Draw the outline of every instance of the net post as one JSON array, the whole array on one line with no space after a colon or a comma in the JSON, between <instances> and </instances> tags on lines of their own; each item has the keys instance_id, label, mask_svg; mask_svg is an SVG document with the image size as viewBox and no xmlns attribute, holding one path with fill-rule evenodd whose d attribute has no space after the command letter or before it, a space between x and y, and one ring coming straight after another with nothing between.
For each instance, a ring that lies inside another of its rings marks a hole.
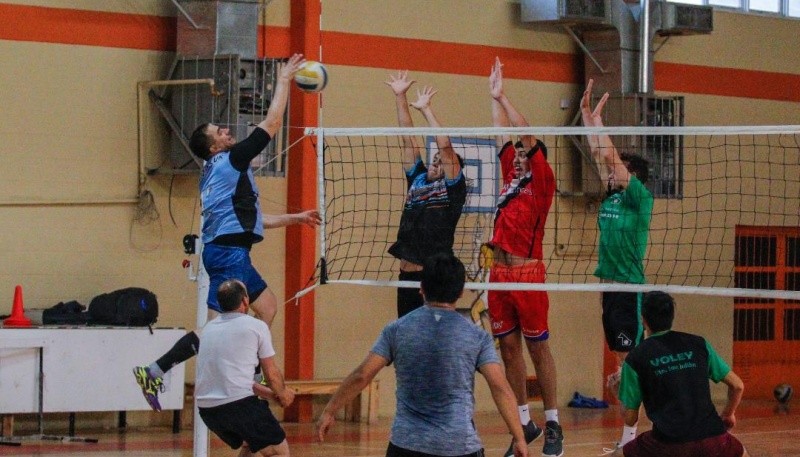
<instances>
[{"instance_id":1,"label":"net post","mask_svg":"<svg viewBox=\"0 0 800 457\"><path fill-rule=\"evenodd\" d=\"M327 284L328 280L327 271L327 264L326 259L323 255L320 259L320 285L324 285Z\"/></svg>"},{"instance_id":2,"label":"net post","mask_svg":"<svg viewBox=\"0 0 800 457\"><path fill-rule=\"evenodd\" d=\"M207 299L210 286L210 279L202 261L202 253L204 246L200 238L196 240L197 246L196 251L198 256L197 289L197 303L196 328L201 330L207 322L208 316L208 310ZM203 421L199 414L199 409L196 396L193 403L193 457L208 457L210 448L210 433L208 427ZM204 218L201 213L199 226L201 234L204 224ZM195 379L197 379L197 368L196 366Z\"/></svg>"},{"instance_id":3,"label":"net post","mask_svg":"<svg viewBox=\"0 0 800 457\"><path fill-rule=\"evenodd\" d=\"M324 157L324 129L320 128L306 128L305 135L316 135L317 139L316 143L317 163L317 181L318 209L321 220L321 225L318 231L319 236L320 256L320 280L321 284L327 283L327 271L325 258L326 246L325 236L326 232L326 208L325 204L326 198L325 192Z\"/></svg>"}]
</instances>

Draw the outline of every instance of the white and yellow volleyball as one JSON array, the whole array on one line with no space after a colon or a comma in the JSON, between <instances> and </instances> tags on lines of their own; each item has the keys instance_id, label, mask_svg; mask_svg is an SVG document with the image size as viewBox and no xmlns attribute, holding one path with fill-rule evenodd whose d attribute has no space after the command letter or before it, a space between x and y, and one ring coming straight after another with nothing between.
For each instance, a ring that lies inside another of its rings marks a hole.
<instances>
[{"instance_id":1,"label":"white and yellow volleyball","mask_svg":"<svg viewBox=\"0 0 800 457\"><path fill-rule=\"evenodd\" d=\"M325 88L328 82L328 74L326 69L322 63L315 61L306 61L303 65L297 72L294 77L295 82L300 89L306 92L320 92Z\"/></svg>"}]
</instances>

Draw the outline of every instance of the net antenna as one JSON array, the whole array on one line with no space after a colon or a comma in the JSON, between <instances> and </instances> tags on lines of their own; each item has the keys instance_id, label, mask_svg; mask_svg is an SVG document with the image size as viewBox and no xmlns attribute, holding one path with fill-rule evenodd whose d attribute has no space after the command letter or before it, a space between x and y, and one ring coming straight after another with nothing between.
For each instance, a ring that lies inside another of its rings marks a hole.
<instances>
[{"instance_id":1,"label":"net antenna","mask_svg":"<svg viewBox=\"0 0 800 457\"><path fill-rule=\"evenodd\" d=\"M466 162L464 170L469 186L469 195L457 229L454 250L468 268L468 290L623 291L644 292L653 290L704 295L800 300L800 253L796 254L790 280L770 283L749 280L739 267L743 243L737 242L737 230L743 227L800 228L800 125L778 126L631 127L421 128L310 128L305 131L317 143L319 206L324 221L320 232L321 261L319 282L372 286L418 287L418 283L394 280L400 263L386 251L394 243L407 189L401 162L401 135L416 135L426 138L447 134ZM515 137L533 134L548 146L548 161L555 171L557 191L545 228L544 253L547 277L546 283L486 283L479 272L480 247L491 238L494 206L502 185L493 139L499 135ZM620 151L636 152L651 160L651 187L655 200L645 259L645 284L600 283L593 274L597 261L597 207L605 196L602 184L598 187L596 165L579 148L589 134L608 134ZM656 142L662 146L655 155L647 149ZM663 145L673 148L673 154L663 155ZM800 251L800 234L794 246ZM427 140L428 155L434 152Z\"/></svg>"}]
</instances>

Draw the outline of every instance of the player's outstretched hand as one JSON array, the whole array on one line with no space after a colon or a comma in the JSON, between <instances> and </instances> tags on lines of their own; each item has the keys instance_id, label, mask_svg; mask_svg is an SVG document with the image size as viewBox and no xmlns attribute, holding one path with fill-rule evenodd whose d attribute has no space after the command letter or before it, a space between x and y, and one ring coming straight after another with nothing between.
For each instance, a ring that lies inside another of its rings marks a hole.
<instances>
[{"instance_id":1,"label":"player's outstretched hand","mask_svg":"<svg viewBox=\"0 0 800 457\"><path fill-rule=\"evenodd\" d=\"M324 441L324 437L327 433L335 421L334 415L327 411L323 411L319 418L317 422L317 426L318 438L320 442Z\"/></svg>"},{"instance_id":2,"label":"player's outstretched hand","mask_svg":"<svg viewBox=\"0 0 800 457\"><path fill-rule=\"evenodd\" d=\"M389 79L383 83L388 85L396 95L401 95L405 94L412 84L413 85L416 81L414 80L408 80L408 70L402 70L398 71L397 75L389 75Z\"/></svg>"},{"instance_id":3,"label":"player's outstretched hand","mask_svg":"<svg viewBox=\"0 0 800 457\"><path fill-rule=\"evenodd\" d=\"M298 222L313 227L321 225L322 221L319 211L315 210L307 210L297 214Z\"/></svg>"},{"instance_id":4,"label":"player's outstretched hand","mask_svg":"<svg viewBox=\"0 0 800 457\"><path fill-rule=\"evenodd\" d=\"M303 56L303 54L296 53L289 58L287 62L283 63L279 66L278 74L280 79L286 80L290 80L301 67L305 64L306 60Z\"/></svg>"},{"instance_id":5,"label":"player's outstretched hand","mask_svg":"<svg viewBox=\"0 0 800 457\"><path fill-rule=\"evenodd\" d=\"M490 95L495 99L499 99L503 94L503 80L502 69L503 65L497 56L491 71L489 81L490 91Z\"/></svg>"},{"instance_id":6,"label":"player's outstretched hand","mask_svg":"<svg viewBox=\"0 0 800 457\"><path fill-rule=\"evenodd\" d=\"M584 92L580 104L580 108L584 126L589 127L603 127L602 115L602 111L610 95L606 91L594 109L591 108L591 102L593 83L593 79L590 79Z\"/></svg>"},{"instance_id":7,"label":"player's outstretched hand","mask_svg":"<svg viewBox=\"0 0 800 457\"><path fill-rule=\"evenodd\" d=\"M431 86L425 86L421 91L417 89L417 100L410 105L413 107L421 111L429 107L432 97L438 92Z\"/></svg>"}]
</instances>

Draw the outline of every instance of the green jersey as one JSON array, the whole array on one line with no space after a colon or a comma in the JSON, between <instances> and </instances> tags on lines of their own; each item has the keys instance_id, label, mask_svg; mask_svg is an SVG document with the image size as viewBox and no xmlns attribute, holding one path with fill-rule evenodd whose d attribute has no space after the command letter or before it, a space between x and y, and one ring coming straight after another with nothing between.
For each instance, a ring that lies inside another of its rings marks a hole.
<instances>
[{"instance_id":1,"label":"green jersey","mask_svg":"<svg viewBox=\"0 0 800 457\"><path fill-rule=\"evenodd\" d=\"M598 265L593 275L603 279L619 282L641 284L645 282L643 261L646 249L653 205L653 195L636 176L631 176L629 184L624 190L610 195L604 199L600 206L598 218L598 225L600 233Z\"/></svg>"}]
</instances>

